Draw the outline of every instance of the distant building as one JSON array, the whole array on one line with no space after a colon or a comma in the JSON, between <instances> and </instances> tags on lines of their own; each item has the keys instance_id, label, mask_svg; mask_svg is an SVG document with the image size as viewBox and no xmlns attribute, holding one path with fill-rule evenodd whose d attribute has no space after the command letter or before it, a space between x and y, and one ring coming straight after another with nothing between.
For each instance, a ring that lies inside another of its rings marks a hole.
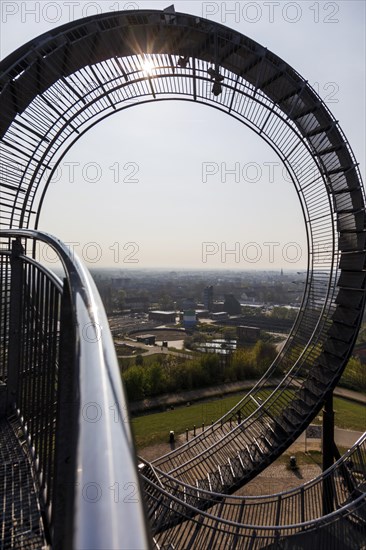
<instances>
[{"instance_id":1,"label":"distant building","mask_svg":"<svg viewBox=\"0 0 366 550\"><path fill-rule=\"evenodd\" d=\"M231 355L233 351L237 349L237 340L215 339L210 342L202 343L197 349L202 352L207 353L215 353L219 355Z\"/></svg>"},{"instance_id":2,"label":"distant building","mask_svg":"<svg viewBox=\"0 0 366 550\"><path fill-rule=\"evenodd\" d=\"M197 319L195 310L185 310L183 316L183 324L184 328L188 329L192 329L196 327L197 323Z\"/></svg>"},{"instance_id":3,"label":"distant building","mask_svg":"<svg viewBox=\"0 0 366 550\"><path fill-rule=\"evenodd\" d=\"M213 303L212 312L214 312L215 313L224 311L224 302L222 301L216 301Z\"/></svg>"},{"instance_id":4,"label":"distant building","mask_svg":"<svg viewBox=\"0 0 366 550\"><path fill-rule=\"evenodd\" d=\"M205 318L205 319L209 318L209 311L205 309L197 309L196 312L196 318L198 319Z\"/></svg>"},{"instance_id":5,"label":"distant building","mask_svg":"<svg viewBox=\"0 0 366 550\"><path fill-rule=\"evenodd\" d=\"M204 290L203 300L205 308L209 311L211 312L213 309L213 287L212 285L207 287Z\"/></svg>"},{"instance_id":6,"label":"distant building","mask_svg":"<svg viewBox=\"0 0 366 550\"><path fill-rule=\"evenodd\" d=\"M230 316L231 315L237 315L241 313L241 307L239 301L235 298L233 294L227 294L229 295L225 295L224 308L224 310L228 312Z\"/></svg>"},{"instance_id":7,"label":"distant building","mask_svg":"<svg viewBox=\"0 0 366 550\"><path fill-rule=\"evenodd\" d=\"M256 342L260 337L260 328L256 327L248 326L241 326L236 326L236 330L239 343L249 343Z\"/></svg>"},{"instance_id":8,"label":"distant building","mask_svg":"<svg viewBox=\"0 0 366 550\"><path fill-rule=\"evenodd\" d=\"M241 295L240 299L241 301L241 305L251 304L255 303L256 299L254 295L246 292L243 292Z\"/></svg>"},{"instance_id":9,"label":"distant building","mask_svg":"<svg viewBox=\"0 0 366 550\"><path fill-rule=\"evenodd\" d=\"M149 320L152 320L161 322L165 324L168 323L174 323L175 325L176 319L176 312L174 311L165 311L155 310L149 312Z\"/></svg>"},{"instance_id":10,"label":"distant building","mask_svg":"<svg viewBox=\"0 0 366 550\"><path fill-rule=\"evenodd\" d=\"M137 342L143 343L147 345L155 345L155 341L156 339L155 335L145 334L143 335L138 335L136 338Z\"/></svg>"},{"instance_id":11,"label":"distant building","mask_svg":"<svg viewBox=\"0 0 366 550\"><path fill-rule=\"evenodd\" d=\"M124 304L126 309L129 309L134 312L140 312L147 311L149 306L149 298L145 297L135 296L136 297L133 296L129 297L125 297L124 300Z\"/></svg>"},{"instance_id":12,"label":"distant building","mask_svg":"<svg viewBox=\"0 0 366 550\"><path fill-rule=\"evenodd\" d=\"M183 310L190 309L194 309L196 306L196 301L192 299L188 298L183 298L180 303L182 311Z\"/></svg>"},{"instance_id":13,"label":"distant building","mask_svg":"<svg viewBox=\"0 0 366 550\"><path fill-rule=\"evenodd\" d=\"M220 320L224 320L228 319L228 313L225 311L221 311L219 312L211 313L211 319L216 321Z\"/></svg>"}]
</instances>

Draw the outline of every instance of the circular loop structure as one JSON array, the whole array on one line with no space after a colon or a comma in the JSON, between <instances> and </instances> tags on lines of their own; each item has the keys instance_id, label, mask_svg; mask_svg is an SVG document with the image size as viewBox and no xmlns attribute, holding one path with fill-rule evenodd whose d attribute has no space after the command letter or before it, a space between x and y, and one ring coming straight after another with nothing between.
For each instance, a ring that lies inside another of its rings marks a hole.
<instances>
[{"instance_id":1,"label":"circular loop structure","mask_svg":"<svg viewBox=\"0 0 366 550\"><path fill-rule=\"evenodd\" d=\"M173 11L140 10L98 15L62 26L33 40L13 53L1 63L0 91L1 185L2 201L1 228L37 228L42 203L54 173L65 154L80 137L100 121L116 112L138 104L163 100L187 100L216 108L248 126L271 146L288 170L301 203L308 241L308 271L301 309L284 347L267 372L250 393L219 421L182 447L154 462L154 471L164 472L187 484L221 493L231 492L255 475L294 441L320 409L325 397L336 385L349 358L360 326L365 298L365 199L357 162L339 125L317 94L301 76L284 61L246 36L214 22ZM263 389L269 380L277 386L274 392Z\"/></svg>"}]
</instances>

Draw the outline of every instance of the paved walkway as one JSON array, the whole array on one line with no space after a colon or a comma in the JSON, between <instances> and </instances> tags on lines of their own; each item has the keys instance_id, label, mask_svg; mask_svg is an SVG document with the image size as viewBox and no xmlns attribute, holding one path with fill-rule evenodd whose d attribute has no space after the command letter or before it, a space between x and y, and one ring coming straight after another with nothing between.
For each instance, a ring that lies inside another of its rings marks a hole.
<instances>
[{"instance_id":1,"label":"paved walkway","mask_svg":"<svg viewBox=\"0 0 366 550\"><path fill-rule=\"evenodd\" d=\"M338 447L348 448L352 447L355 442L363 435L363 432L344 429L339 428L335 426L335 434L334 432L335 442ZM308 450L321 450L321 439L310 439L305 437L305 431L300 436L289 449L289 452L303 451ZM365 428L366 431L366 425Z\"/></svg>"},{"instance_id":2,"label":"paved walkway","mask_svg":"<svg viewBox=\"0 0 366 550\"><path fill-rule=\"evenodd\" d=\"M338 397L341 397L366 405L366 394L357 392L355 391L344 388L337 387L334 391L334 395Z\"/></svg>"},{"instance_id":3,"label":"paved walkway","mask_svg":"<svg viewBox=\"0 0 366 550\"><path fill-rule=\"evenodd\" d=\"M297 454L299 467L296 471L289 469L282 456L247 484L236 491L235 495L246 496L250 495L254 496L269 495L284 491L298 487L304 483L313 479L320 475L322 470L320 465L315 463L308 463L310 455L302 454L305 450L305 436L303 433L295 443L286 450L285 455ZM362 432L353 431L335 428L335 437L337 445L348 449L353 445L362 434ZM162 443L141 450L141 456L150 461L163 455L169 452L173 448L167 443ZM321 439L308 439L306 447L307 451L321 451ZM185 433L177 438L177 446L183 444L186 440Z\"/></svg>"},{"instance_id":4,"label":"paved walkway","mask_svg":"<svg viewBox=\"0 0 366 550\"><path fill-rule=\"evenodd\" d=\"M163 406L180 405L201 400L225 396L235 393L246 392L255 385L256 381L250 380L235 382L200 389L177 393L167 394L137 402L130 403L130 408L131 412L138 412L156 408L157 409ZM366 404L366 395L364 394L343 388L337 388L333 391L335 396L345 398L361 404ZM273 387L281 381L273 379L268 386Z\"/></svg>"},{"instance_id":5,"label":"paved walkway","mask_svg":"<svg viewBox=\"0 0 366 550\"><path fill-rule=\"evenodd\" d=\"M280 458L268 467L254 479L236 492L237 495L263 495L276 493L297 487L305 482L317 477L321 472L321 467L316 464L304 464L295 472L289 469L282 463ZM142 449L139 454L149 462L164 455L180 445L184 444L186 440L186 434L182 434L176 437L176 443L174 447L167 443L162 443ZM313 439L305 438L305 432L285 451L286 455L309 451L321 451L321 439ZM338 447L349 449L364 433L335 427L335 441ZM366 404L366 395L342 388L337 388L334 393L336 396L352 400L359 403ZM193 437L193 432L188 433L189 440Z\"/></svg>"},{"instance_id":6,"label":"paved walkway","mask_svg":"<svg viewBox=\"0 0 366 550\"><path fill-rule=\"evenodd\" d=\"M159 408L163 406L180 405L184 405L188 402L194 402L214 398L220 398L235 393L246 392L252 388L255 385L256 381L250 380L243 382L233 382L210 387L203 388L184 392L167 394L137 402L132 402L129 407L132 412L146 411L150 409ZM281 380L272 380L270 386L273 387L278 384ZM238 396L238 402L241 397Z\"/></svg>"},{"instance_id":7,"label":"paved walkway","mask_svg":"<svg viewBox=\"0 0 366 550\"><path fill-rule=\"evenodd\" d=\"M143 352L143 357L156 354L161 354L178 356L182 357L186 359L192 359L194 356L184 352L183 350L181 351L172 350L168 348L157 345L148 345L141 342L138 342L132 339L116 339L114 344L121 345L126 345L130 346L134 348L139 348ZM123 358L135 358L137 354L122 355L118 353L118 357Z\"/></svg>"}]
</instances>

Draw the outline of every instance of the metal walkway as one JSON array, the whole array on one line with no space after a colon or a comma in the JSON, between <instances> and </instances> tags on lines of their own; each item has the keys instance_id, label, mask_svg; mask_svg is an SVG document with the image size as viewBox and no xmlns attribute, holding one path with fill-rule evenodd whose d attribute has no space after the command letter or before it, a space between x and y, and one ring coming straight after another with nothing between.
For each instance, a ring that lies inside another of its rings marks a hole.
<instances>
[{"instance_id":1,"label":"metal walkway","mask_svg":"<svg viewBox=\"0 0 366 550\"><path fill-rule=\"evenodd\" d=\"M38 493L37 484L24 435L15 417L8 419L0 419L0 489L1 501L0 546L1 550L15 549L38 550L47 546Z\"/></svg>"}]
</instances>

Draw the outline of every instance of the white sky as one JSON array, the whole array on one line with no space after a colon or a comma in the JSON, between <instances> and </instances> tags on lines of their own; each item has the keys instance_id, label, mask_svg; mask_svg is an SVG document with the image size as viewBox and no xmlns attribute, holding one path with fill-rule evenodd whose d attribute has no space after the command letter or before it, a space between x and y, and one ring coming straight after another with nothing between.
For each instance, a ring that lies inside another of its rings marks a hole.
<instances>
[{"instance_id":1,"label":"white sky","mask_svg":"<svg viewBox=\"0 0 366 550\"><path fill-rule=\"evenodd\" d=\"M62 163L59 179L51 185L45 201L40 227L75 245L75 250L93 267L112 266L124 268L158 267L268 269L303 269L306 264L306 241L300 206L291 183L287 181L279 163L270 174L269 163L279 161L269 147L252 132L236 121L214 109L185 102L161 102L155 105L142 105L114 115L91 130L72 148ZM334 2L298 1L199 2L194 0L174 2L176 10L210 18L240 31L268 48L292 66L317 89L344 130L363 172L365 164L365 4L362 0ZM1 0L1 59L31 38L69 21L72 13L75 19L101 11L137 8L164 9L170 1L100 1L18 2ZM240 183L228 174L226 183L222 182L221 173L202 181L203 164L209 162L224 163L229 169L239 162L242 175ZM202 262L203 243L214 243L209 248L213 253ZM224 252L234 249L240 253L240 258ZM271 246L263 243L280 243L273 247L274 257L270 257ZM72 174L70 163L77 163Z\"/></svg>"}]
</instances>

